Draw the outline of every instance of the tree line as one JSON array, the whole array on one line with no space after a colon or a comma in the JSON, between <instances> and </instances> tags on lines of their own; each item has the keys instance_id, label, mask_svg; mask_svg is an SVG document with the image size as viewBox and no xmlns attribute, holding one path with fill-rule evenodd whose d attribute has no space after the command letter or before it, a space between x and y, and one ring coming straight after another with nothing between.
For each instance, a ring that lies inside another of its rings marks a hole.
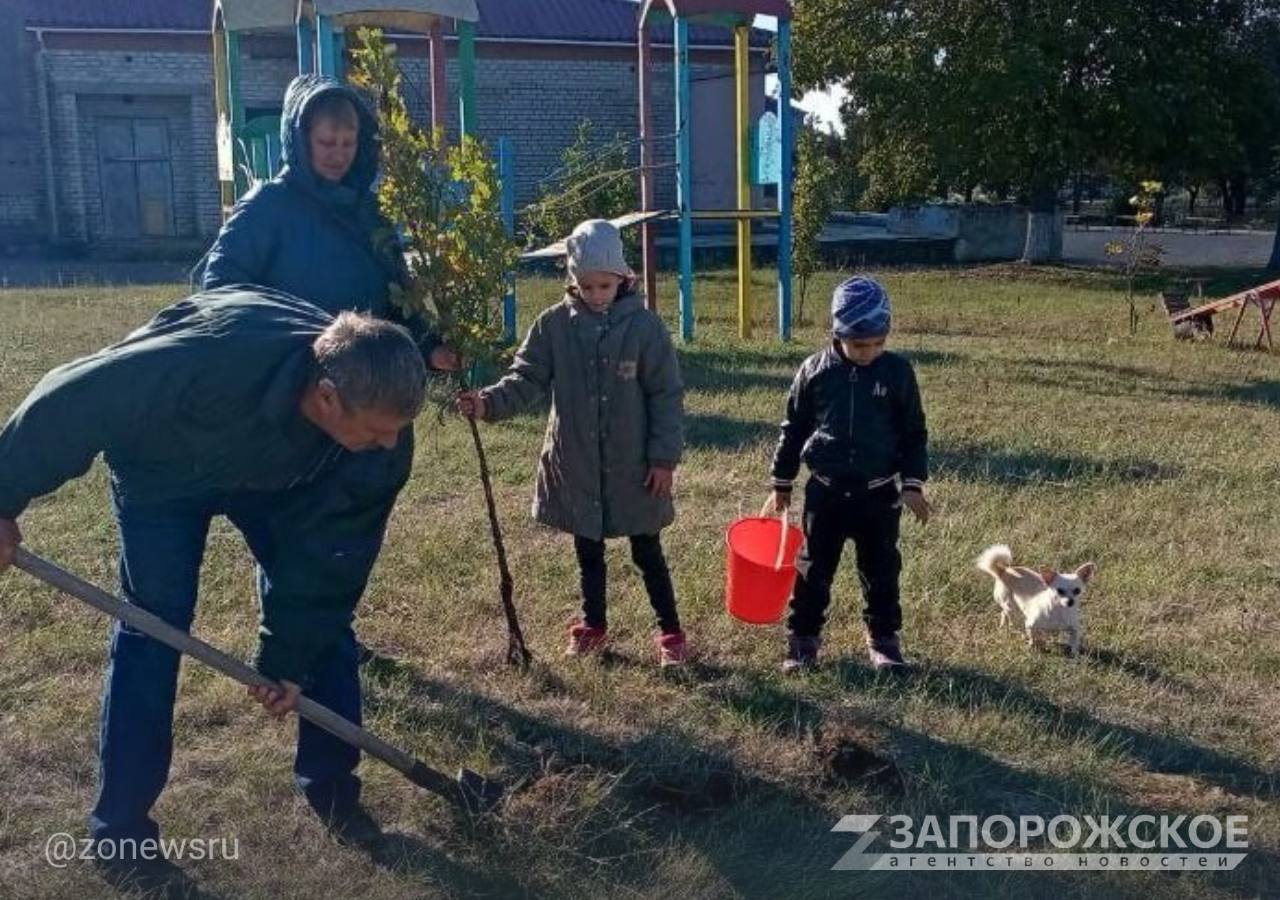
<instances>
[{"instance_id":1,"label":"tree line","mask_svg":"<svg viewBox=\"0 0 1280 900\"><path fill-rule=\"evenodd\" d=\"M1206 184L1219 191L1226 216L1244 216L1248 199L1270 199L1280 187L1277 164L1280 141L1280 0L919 0L804 0L795 4L795 74L799 89L841 84L850 92L843 111L846 138L834 151L860 206L975 194L1025 203L1031 211L1031 232L1047 227L1063 189L1089 178L1106 181L1126 198L1139 181L1150 180L1197 195ZM1049 244L1033 233L1028 240L1028 258L1050 254Z\"/></svg>"}]
</instances>

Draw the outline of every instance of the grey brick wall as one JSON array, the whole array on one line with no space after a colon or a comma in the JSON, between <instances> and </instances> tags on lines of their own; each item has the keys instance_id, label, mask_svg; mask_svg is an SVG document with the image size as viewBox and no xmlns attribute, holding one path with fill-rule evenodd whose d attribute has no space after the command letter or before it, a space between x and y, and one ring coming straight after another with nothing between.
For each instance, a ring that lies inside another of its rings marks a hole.
<instances>
[{"instance_id":1,"label":"grey brick wall","mask_svg":"<svg viewBox=\"0 0 1280 900\"><path fill-rule=\"evenodd\" d=\"M209 92L190 95L191 119L194 136L192 147L191 167L193 174L195 214L200 234L211 237L216 235L222 221L221 204L217 180L217 152L214 137L216 129L215 97Z\"/></svg>"},{"instance_id":2,"label":"grey brick wall","mask_svg":"<svg viewBox=\"0 0 1280 900\"><path fill-rule=\"evenodd\" d=\"M638 135L635 66L619 61L580 59L559 61L481 58L476 65L477 134L492 146L500 136L509 138L514 144L517 204L526 204L537 196L538 183L560 166L560 155L573 139L580 119L589 118L602 142L620 132L628 140ZM430 83L426 59L406 58L401 65L412 113L422 121L430 120ZM459 127L457 65L452 59L446 67L449 86L446 120L449 139L456 139ZM638 148L632 146L633 164L638 161Z\"/></svg>"},{"instance_id":3,"label":"grey brick wall","mask_svg":"<svg viewBox=\"0 0 1280 900\"><path fill-rule=\"evenodd\" d=\"M54 177L59 207L59 218L63 223L63 232L67 237L85 240L89 239L83 167L81 161L80 120L77 107L77 96L73 93L60 93L51 98L51 127L53 132L54 162Z\"/></svg>"},{"instance_id":4,"label":"grey brick wall","mask_svg":"<svg viewBox=\"0 0 1280 900\"><path fill-rule=\"evenodd\" d=\"M242 99L246 107L265 107L277 110L281 108L284 90L291 79L298 74L296 57L285 58L277 56L257 56L250 52L241 52ZM212 83L212 74L210 74L210 86Z\"/></svg>"},{"instance_id":5,"label":"grey brick wall","mask_svg":"<svg viewBox=\"0 0 1280 900\"><path fill-rule=\"evenodd\" d=\"M35 86L33 50L24 39L4 45L16 48L16 56L7 69L7 75L13 79L5 88L11 93L3 109L8 120L0 123L0 229L16 231L33 232L39 230L44 204L39 188L42 183L39 120Z\"/></svg>"}]
</instances>

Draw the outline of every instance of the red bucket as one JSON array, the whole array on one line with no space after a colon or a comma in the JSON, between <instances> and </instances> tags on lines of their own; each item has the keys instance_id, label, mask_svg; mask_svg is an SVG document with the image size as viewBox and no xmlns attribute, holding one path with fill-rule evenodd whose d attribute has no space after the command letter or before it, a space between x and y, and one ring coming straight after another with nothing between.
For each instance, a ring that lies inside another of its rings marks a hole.
<instances>
[{"instance_id":1,"label":"red bucket","mask_svg":"<svg viewBox=\"0 0 1280 900\"><path fill-rule=\"evenodd\" d=\"M749 624L771 624L780 620L791 593L796 575L795 560L803 541L801 529L787 525L785 517L746 517L734 521L726 530L726 610L734 617Z\"/></svg>"}]
</instances>

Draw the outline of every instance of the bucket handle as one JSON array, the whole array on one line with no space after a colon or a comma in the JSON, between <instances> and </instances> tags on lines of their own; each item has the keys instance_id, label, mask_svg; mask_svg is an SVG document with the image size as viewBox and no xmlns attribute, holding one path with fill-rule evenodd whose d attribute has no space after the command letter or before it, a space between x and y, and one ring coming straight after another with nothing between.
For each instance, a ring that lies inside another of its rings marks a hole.
<instances>
[{"instance_id":1,"label":"bucket handle","mask_svg":"<svg viewBox=\"0 0 1280 900\"><path fill-rule=\"evenodd\" d=\"M785 554L787 539L787 533L789 525L789 508L778 509L778 517L781 524L780 533L780 538L773 568L775 572L780 571ZM770 497L765 503L761 510L760 517L766 517L770 509L772 498Z\"/></svg>"},{"instance_id":2,"label":"bucket handle","mask_svg":"<svg viewBox=\"0 0 1280 900\"><path fill-rule=\"evenodd\" d=\"M789 523L788 510L784 509L779 512L779 519L781 524L779 544L773 568L775 572L780 571L784 557L787 543L787 534Z\"/></svg>"}]
</instances>

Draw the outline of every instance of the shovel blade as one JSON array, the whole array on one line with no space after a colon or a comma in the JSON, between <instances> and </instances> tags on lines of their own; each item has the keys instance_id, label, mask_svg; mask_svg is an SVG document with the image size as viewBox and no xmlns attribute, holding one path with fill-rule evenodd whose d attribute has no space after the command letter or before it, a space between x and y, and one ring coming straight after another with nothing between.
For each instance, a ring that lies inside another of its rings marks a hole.
<instances>
[{"instance_id":1,"label":"shovel blade","mask_svg":"<svg viewBox=\"0 0 1280 900\"><path fill-rule=\"evenodd\" d=\"M468 811L477 814L491 813L499 804L504 796L504 787L499 783L485 778L476 772L463 768L458 771L456 778L463 805Z\"/></svg>"}]
</instances>

